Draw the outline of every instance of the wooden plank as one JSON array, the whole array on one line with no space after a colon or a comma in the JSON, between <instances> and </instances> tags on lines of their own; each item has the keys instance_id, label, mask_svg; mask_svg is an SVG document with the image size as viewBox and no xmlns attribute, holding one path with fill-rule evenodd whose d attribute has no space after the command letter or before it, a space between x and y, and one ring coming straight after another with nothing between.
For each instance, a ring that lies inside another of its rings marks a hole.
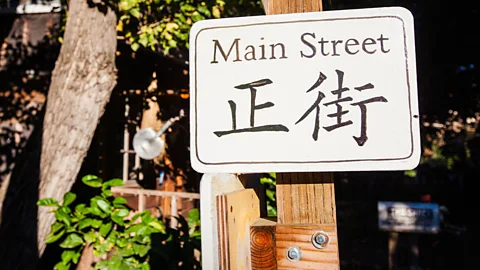
<instances>
[{"instance_id":1,"label":"wooden plank","mask_svg":"<svg viewBox=\"0 0 480 270\"><path fill-rule=\"evenodd\" d=\"M303 224L327 224L336 223L336 211L334 187L333 177L333 173L277 173L277 204L278 222L281 224L290 224L294 223Z\"/></svg>"},{"instance_id":2,"label":"wooden plank","mask_svg":"<svg viewBox=\"0 0 480 270\"><path fill-rule=\"evenodd\" d=\"M200 199L200 193L181 192L167 191L157 190L143 189L139 187L125 187L122 186L118 187L112 187L111 191L115 194L132 194L139 195L141 194L151 196L162 196L160 197L169 196L175 196L180 198L199 199Z\"/></svg>"},{"instance_id":3,"label":"wooden plank","mask_svg":"<svg viewBox=\"0 0 480 270\"><path fill-rule=\"evenodd\" d=\"M202 228L202 239L201 243L202 249L202 268L215 270L219 269L219 245L222 243L219 243L218 237L220 229L218 226L218 218L223 218L217 216L217 195L244 189L244 185L237 175L231 174L204 174L200 182L200 192L201 196L200 205L200 213Z\"/></svg>"},{"instance_id":4,"label":"wooden plank","mask_svg":"<svg viewBox=\"0 0 480 270\"><path fill-rule=\"evenodd\" d=\"M276 245L275 240L276 221L265 219L258 219L250 228L250 241L252 270L273 270L277 269Z\"/></svg>"},{"instance_id":5,"label":"wooden plank","mask_svg":"<svg viewBox=\"0 0 480 270\"><path fill-rule=\"evenodd\" d=\"M246 189L226 194L217 196L218 233L220 264L219 269L223 270L240 269L251 269L250 242L250 226L260 217L259 200L253 189Z\"/></svg>"},{"instance_id":6,"label":"wooden plank","mask_svg":"<svg viewBox=\"0 0 480 270\"><path fill-rule=\"evenodd\" d=\"M328 225L277 225L275 236L278 269L323 269L336 270L340 269L339 265L338 248L338 241L337 232L335 224ZM312 237L316 231L323 231L328 234L329 239L329 243L325 248L321 249L316 248L312 242ZM287 249L293 246L299 247L302 253L301 259L297 262L293 262L287 259Z\"/></svg>"},{"instance_id":7,"label":"wooden plank","mask_svg":"<svg viewBox=\"0 0 480 270\"><path fill-rule=\"evenodd\" d=\"M279 225L276 234L278 269L339 269L338 248L336 224L336 212L333 173L277 173L277 216ZM266 15L322 11L322 0L263 0ZM295 228L280 226L282 224L314 224L327 226L334 242L326 249L316 249L311 242L311 231L296 230ZM297 262L290 262L285 258L288 245L300 245L303 255L301 260Z\"/></svg>"}]
</instances>

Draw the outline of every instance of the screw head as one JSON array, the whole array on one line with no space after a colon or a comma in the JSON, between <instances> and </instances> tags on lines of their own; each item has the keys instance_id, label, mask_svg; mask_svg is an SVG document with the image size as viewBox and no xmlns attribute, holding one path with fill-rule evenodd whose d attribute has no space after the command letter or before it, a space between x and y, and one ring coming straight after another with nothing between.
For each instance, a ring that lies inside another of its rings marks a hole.
<instances>
[{"instance_id":1,"label":"screw head","mask_svg":"<svg viewBox=\"0 0 480 270\"><path fill-rule=\"evenodd\" d=\"M294 246L287 248L286 255L287 259L292 262L297 262L301 259L302 253L300 248L295 246Z\"/></svg>"},{"instance_id":2,"label":"screw head","mask_svg":"<svg viewBox=\"0 0 480 270\"><path fill-rule=\"evenodd\" d=\"M323 231L316 231L312 236L312 243L317 249L321 249L325 248L329 245L330 241L330 239L327 233Z\"/></svg>"}]
</instances>

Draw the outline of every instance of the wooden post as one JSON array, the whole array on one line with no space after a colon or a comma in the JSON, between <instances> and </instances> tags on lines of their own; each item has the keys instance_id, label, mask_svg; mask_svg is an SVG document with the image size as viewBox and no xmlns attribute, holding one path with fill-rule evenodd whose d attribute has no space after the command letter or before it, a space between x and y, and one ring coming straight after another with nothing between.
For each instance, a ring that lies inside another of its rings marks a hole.
<instances>
[{"instance_id":1,"label":"wooden post","mask_svg":"<svg viewBox=\"0 0 480 270\"><path fill-rule=\"evenodd\" d=\"M176 196L171 196L171 214L170 227L176 229L178 224L176 217L178 217L178 213L177 198Z\"/></svg>"},{"instance_id":2,"label":"wooden post","mask_svg":"<svg viewBox=\"0 0 480 270\"><path fill-rule=\"evenodd\" d=\"M400 233L396 232L391 231L393 232L389 232L388 245L388 270L393 270L397 269L397 254L398 242L399 234Z\"/></svg>"},{"instance_id":3,"label":"wooden post","mask_svg":"<svg viewBox=\"0 0 480 270\"><path fill-rule=\"evenodd\" d=\"M138 211L141 212L145 210L146 204L146 198L144 194L139 194L138 197Z\"/></svg>"},{"instance_id":4,"label":"wooden post","mask_svg":"<svg viewBox=\"0 0 480 270\"><path fill-rule=\"evenodd\" d=\"M277 173L277 223L276 231L277 265L278 269L321 269L339 269L339 262L336 223L336 210L333 175L332 173ZM266 15L322 11L322 0L263 0ZM328 248L319 250L311 247L311 235L321 228L327 233L331 240ZM286 259L287 249L296 242L302 251L303 261L293 262ZM324 251L323 255L319 256L319 251Z\"/></svg>"}]
</instances>

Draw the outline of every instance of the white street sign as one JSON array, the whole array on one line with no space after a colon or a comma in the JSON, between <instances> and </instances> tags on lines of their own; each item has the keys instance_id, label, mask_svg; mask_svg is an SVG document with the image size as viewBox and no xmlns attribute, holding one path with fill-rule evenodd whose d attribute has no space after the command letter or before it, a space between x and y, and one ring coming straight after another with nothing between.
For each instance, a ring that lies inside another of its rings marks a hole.
<instances>
[{"instance_id":1,"label":"white street sign","mask_svg":"<svg viewBox=\"0 0 480 270\"><path fill-rule=\"evenodd\" d=\"M390 8L350 10L207 20L195 23L190 34L191 144L192 167L199 172L267 172L396 170L413 169L418 165L420 154L419 123L413 18L409 10L394 7Z\"/></svg>"}]
</instances>

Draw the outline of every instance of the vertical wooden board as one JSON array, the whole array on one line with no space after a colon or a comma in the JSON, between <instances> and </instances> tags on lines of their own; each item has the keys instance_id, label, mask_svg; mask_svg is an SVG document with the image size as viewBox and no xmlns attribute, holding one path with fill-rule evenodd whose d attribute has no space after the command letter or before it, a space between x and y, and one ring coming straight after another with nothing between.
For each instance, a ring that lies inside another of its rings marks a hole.
<instances>
[{"instance_id":1,"label":"vertical wooden board","mask_svg":"<svg viewBox=\"0 0 480 270\"><path fill-rule=\"evenodd\" d=\"M298 13L316 11L322 11L322 0L262 0L265 11L267 15L275 14Z\"/></svg>"},{"instance_id":2,"label":"vertical wooden board","mask_svg":"<svg viewBox=\"0 0 480 270\"><path fill-rule=\"evenodd\" d=\"M276 221L265 219L258 219L250 228L250 238L251 258L252 270L277 270L277 261L275 237L276 225Z\"/></svg>"},{"instance_id":3,"label":"vertical wooden board","mask_svg":"<svg viewBox=\"0 0 480 270\"><path fill-rule=\"evenodd\" d=\"M235 174L203 174L200 184L200 193L201 197L200 202L200 206L202 230L202 239L201 243L202 247L202 263L203 269L210 269L215 270L219 269L219 245L221 244L218 239L219 231L217 219L218 219L217 213L219 205L217 205L217 195L244 189L244 186L241 180Z\"/></svg>"},{"instance_id":4,"label":"vertical wooden board","mask_svg":"<svg viewBox=\"0 0 480 270\"><path fill-rule=\"evenodd\" d=\"M333 177L333 173L277 173L277 206L278 222L281 224L315 224L336 223L336 210Z\"/></svg>"},{"instance_id":5,"label":"vertical wooden board","mask_svg":"<svg viewBox=\"0 0 480 270\"><path fill-rule=\"evenodd\" d=\"M217 201L220 207L217 208L219 234L218 236L219 244L220 265L219 269L225 270L242 269L251 269L250 242L250 226L260 217L259 200L253 189L247 189L217 196Z\"/></svg>"},{"instance_id":6,"label":"vertical wooden board","mask_svg":"<svg viewBox=\"0 0 480 270\"><path fill-rule=\"evenodd\" d=\"M318 226L314 225L277 225L275 237L276 241L277 259L278 269L286 270L287 269L323 269L336 270L340 269L339 265L338 246L338 238L335 224L328 225L322 225ZM312 242L312 235L317 231L323 231L327 233L330 239L330 242L328 246L322 249L317 249ZM287 248L295 246L301 249L302 255L300 261L296 262L292 262L287 259Z\"/></svg>"}]
</instances>

